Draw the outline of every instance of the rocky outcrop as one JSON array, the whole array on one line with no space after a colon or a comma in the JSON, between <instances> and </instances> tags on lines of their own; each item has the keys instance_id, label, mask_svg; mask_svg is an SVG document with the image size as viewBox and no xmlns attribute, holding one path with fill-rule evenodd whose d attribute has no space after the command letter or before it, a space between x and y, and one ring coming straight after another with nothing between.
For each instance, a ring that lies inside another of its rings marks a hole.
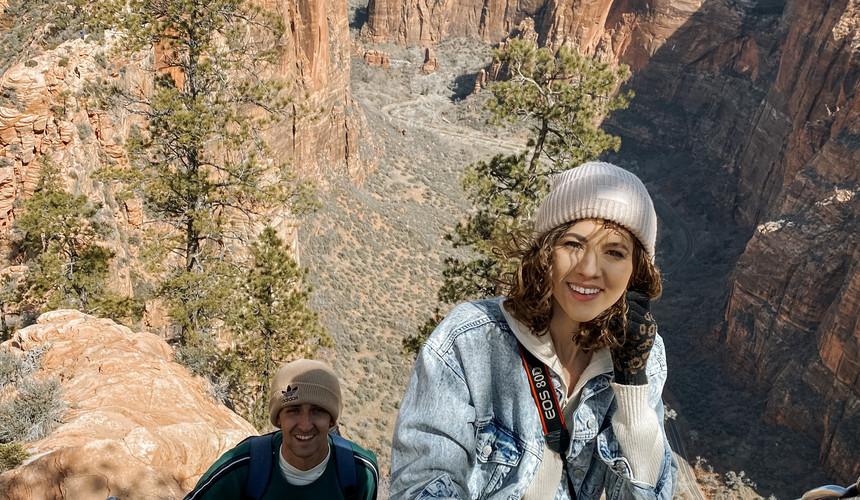
<instances>
[{"instance_id":1,"label":"rocky outcrop","mask_svg":"<svg viewBox=\"0 0 860 500\"><path fill-rule=\"evenodd\" d=\"M89 114L82 107L78 97L86 83L102 76L105 72L96 62L96 55L102 56L104 49L78 40L65 43L56 49L10 67L0 78L0 90L6 97L0 104L0 231L6 232L14 218L15 200L32 194L39 176L38 158L50 153L54 161L60 165L72 188L77 178L79 185L88 185L86 169L94 164L94 156L100 151L115 161L121 158L122 152L114 140L118 136L110 120L105 120L97 113Z\"/></svg>"},{"instance_id":2,"label":"rocky outcrop","mask_svg":"<svg viewBox=\"0 0 860 500\"><path fill-rule=\"evenodd\" d=\"M389 68L391 64L390 59L390 55L384 52L377 50L369 50L364 53L363 58L365 62L372 66L378 66L384 68Z\"/></svg>"},{"instance_id":3,"label":"rocky outcrop","mask_svg":"<svg viewBox=\"0 0 860 500\"><path fill-rule=\"evenodd\" d=\"M38 177L40 158L49 153L68 179L70 188L101 202L105 197L90 175L104 162L123 162L122 143L132 122L126 114L110 114L85 101L85 86L90 82L110 80L126 86L145 89L148 76L138 67L110 56L110 40L103 44L76 39L11 66L0 78L0 157L0 233L7 232L15 216L15 200L31 195ZM358 160L358 141L364 117L349 95L350 43L346 1L303 0L299 2L270 2L269 9L283 13L289 31L282 41L282 57L275 77L283 80L294 96L294 109L299 117L270 132L267 138L278 160L290 164L295 172L320 184L330 175L348 175L357 182L362 180L371 166ZM139 206L118 207L116 216L124 223L134 225ZM160 57L159 47L153 47L153 57Z\"/></svg>"},{"instance_id":4,"label":"rocky outcrop","mask_svg":"<svg viewBox=\"0 0 860 500\"><path fill-rule=\"evenodd\" d=\"M439 67L439 63L437 58L433 50L428 46L425 50L425 56L423 64L422 69L425 74L429 74L435 72Z\"/></svg>"},{"instance_id":5,"label":"rocky outcrop","mask_svg":"<svg viewBox=\"0 0 860 500\"><path fill-rule=\"evenodd\" d=\"M111 321L68 310L47 313L39 317L37 324L18 331L4 346L19 354L49 344L37 377L51 376L60 378L67 413L62 425L46 438L24 445L32 456L25 464L0 475L0 499L11 500L41 498L101 500L113 495L123 499L181 498L219 456L243 438L258 433L252 426L222 405L215 403L207 393L206 383L173 361L173 351L161 338L149 333L136 333Z\"/></svg>"}]
</instances>

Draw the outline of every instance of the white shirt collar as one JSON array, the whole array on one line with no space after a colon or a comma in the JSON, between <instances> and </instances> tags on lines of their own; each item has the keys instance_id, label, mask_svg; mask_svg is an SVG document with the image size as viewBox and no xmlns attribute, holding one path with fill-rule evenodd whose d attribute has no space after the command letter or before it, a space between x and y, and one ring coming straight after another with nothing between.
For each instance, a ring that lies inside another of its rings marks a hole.
<instances>
[{"instance_id":1,"label":"white shirt collar","mask_svg":"<svg viewBox=\"0 0 860 500\"><path fill-rule=\"evenodd\" d=\"M520 343L559 376L563 386L561 389L563 394L567 394L566 380L564 380L562 366L556 352L551 337L548 332L541 335L534 335L529 327L512 316L504 306L505 300L501 300L500 307L507 322ZM594 352L589 364L583 372L571 394L571 398L576 398L584 385L591 379L605 373L612 373L613 367L610 353L607 347Z\"/></svg>"},{"instance_id":2,"label":"white shirt collar","mask_svg":"<svg viewBox=\"0 0 860 500\"><path fill-rule=\"evenodd\" d=\"M306 471L301 470L293 466L285 459L281 450L278 451L280 470L286 481L290 484L297 486L302 486L307 485L315 481L322 475L326 468L331 454L331 447L329 446L328 453L321 463Z\"/></svg>"}]
</instances>

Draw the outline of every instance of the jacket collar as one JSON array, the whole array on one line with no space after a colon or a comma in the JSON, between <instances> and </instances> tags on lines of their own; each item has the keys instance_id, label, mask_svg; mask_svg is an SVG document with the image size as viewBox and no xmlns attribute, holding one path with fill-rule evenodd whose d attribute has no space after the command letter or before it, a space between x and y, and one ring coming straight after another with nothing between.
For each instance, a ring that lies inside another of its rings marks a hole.
<instances>
[{"instance_id":1,"label":"jacket collar","mask_svg":"<svg viewBox=\"0 0 860 500\"><path fill-rule=\"evenodd\" d=\"M533 334L529 327L512 316L504 306L505 299L498 304L505 319L518 341L556 374L563 387L559 387L564 395L568 393L562 370L562 366L557 355L550 335L546 334L539 335ZM590 362L579 379L571 394L576 395L591 380L604 374L613 375L613 366L609 349L604 348L594 352Z\"/></svg>"}]
</instances>

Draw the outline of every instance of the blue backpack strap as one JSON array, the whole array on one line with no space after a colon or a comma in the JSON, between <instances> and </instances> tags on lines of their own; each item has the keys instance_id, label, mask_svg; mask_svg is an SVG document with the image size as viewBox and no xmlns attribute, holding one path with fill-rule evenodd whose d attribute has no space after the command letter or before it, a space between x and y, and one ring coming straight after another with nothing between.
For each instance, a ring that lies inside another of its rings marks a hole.
<instances>
[{"instance_id":1,"label":"blue backpack strap","mask_svg":"<svg viewBox=\"0 0 860 500\"><path fill-rule=\"evenodd\" d=\"M357 485L355 461L353 450L348 441L344 438L337 434L331 433L331 437L336 461L338 479L346 500L355 500L357 497Z\"/></svg>"},{"instance_id":2,"label":"blue backpack strap","mask_svg":"<svg viewBox=\"0 0 860 500\"><path fill-rule=\"evenodd\" d=\"M272 442L274 438L274 433L270 433L262 436L256 436L249 438L250 442L250 469L247 482L245 488L244 497L255 500L259 500L263 495L268 485L272 466Z\"/></svg>"}]
</instances>

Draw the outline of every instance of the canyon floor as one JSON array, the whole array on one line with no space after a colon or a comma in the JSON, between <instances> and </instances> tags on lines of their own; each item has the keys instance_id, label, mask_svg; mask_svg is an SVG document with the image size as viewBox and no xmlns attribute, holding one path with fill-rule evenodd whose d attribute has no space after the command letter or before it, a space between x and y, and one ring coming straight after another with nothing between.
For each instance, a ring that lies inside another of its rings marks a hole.
<instances>
[{"instance_id":1,"label":"canyon floor","mask_svg":"<svg viewBox=\"0 0 860 500\"><path fill-rule=\"evenodd\" d=\"M324 207L304 220L300 235L302 264L311 270L312 303L337 345L330 355L346 383L345 409L342 424L346 434L376 452L387 475L391 435L400 400L414 360L401 352L402 337L415 333L438 305L435 295L442 280L441 271L445 257L466 255L443 240L470 206L459 186L459 174L468 164L517 149L523 143L509 131L496 129L485 124L484 95L471 95L476 72L490 61L491 47L475 41L447 39L434 48L440 68L430 75L423 73L424 51L421 47L358 44L390 54L390 68L370 66L358 58L352 58L352 95L367 120L360 145L362 161L375 166L362 184L351 183L341 175L320 189ZM665 292L654 308L667 346L671 371L666 390L666 403L678 413L676 424L691 464L700 456L719 474L744 471L760 496L796 499L806 489L829 482L818 466L817 443L779 427L762 423L765 400L722 368L719 352L703 348L702 341L720 318L724 282L747 236L743 229L717 225L705 218L705 208L686 206L662 184L653 190L661 220L658 262L664 269ZM357 40L367 3L356 0L350 3L352 35ZM628 167L632 154L623 147L618 161ZM648 174L647 159L633 166Z\"/></svg>"}]
</instances>

